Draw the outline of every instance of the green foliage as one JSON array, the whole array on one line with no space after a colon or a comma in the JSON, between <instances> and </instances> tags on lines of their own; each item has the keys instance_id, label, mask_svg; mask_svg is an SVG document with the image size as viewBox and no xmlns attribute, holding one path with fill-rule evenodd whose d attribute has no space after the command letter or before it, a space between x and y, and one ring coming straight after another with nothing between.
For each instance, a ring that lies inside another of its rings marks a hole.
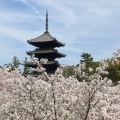
<instances>
[{"instance_id":1,"label":"green foliage","mask_svg":"<svg viewBox=\"0 0 120 120\"><path fill-rule=\"evenodd\" d=\"M23 75L27 75L31 72L31 68L26 65L27 59L27 57L25 57L25 59L22 64L23 66Z\"/></svg>"},{"instance_id":2,"label":"green foliage","mask_svg":"<svg viewBox=\"0 0 120 120\"><path fill-rule=\"evenodd\" d=\"M23 64L23 68L22 70L20 69L18 70L22 71L23 70L23 73L21 74L25 75L29 74L31 72L31 68L27 66L26 67L27 57L25 57L25 60L21 63L19 59L15 56L13 56L12 63L6 64L4 66L10 67L10 71L12 71L16 69L14 68L19 68L21 64L22 66Z\"/></svg>"},{"instance_id":3,"label":"green foliage","mask_svg":"<svg viewBox=\"0 0 120 120\"><path fill-rule=\"evenodd\" d=\"M97 68L99 66L99 62L94 62L92 56L91 58L91 54L85 53L84 52L81 56L82 59L80 61L81 64L85 64L86 69L85 70L84 72L88 73L88 75L90 75L94 73L95 73L96 66ZM64 69L63 73L64 77L74 76L75 74L74 70L78 65L74 66L68 66ZM80 82L84 79L82 78L80 78L80 77L76 75L75 77L79 80L77 81L81 81ZM93 70L91 73L89 70L89 68L92 68Z\"/></svg>"},{"instance_id":4,"label":"green foliage","mask_svg":"<svg viewBox=\"0 0 120 120\"><path fill-rule=\"evenodd\" d=\"M82 60L81 58L80 63L85 63L86 68L88 69L91 65L93 61L93 57L92 59L91 54L85 53L84 52L81 56Z\"/></svg>"},{"instance_id":5,"label":"green foliage","mask_svg":"<svg viewBox=\"0 0 120 120\"><path fill-rule=\"evenodd\" d=\"M113 65L113 63L108 61L109 65L109 68L108 66L107 71L110 73L105 77L107 77L112 80L114 84L115 84L119 83L117 82L120 81L120 63L114 63ZM119 61L120 62L120 58L117 58Z\"/></svg>"},{"instance_id":6,"label":"green foliage","mask_svg":"<svg viewBox=\"0 0 120 120\"><path fill-rule=\"evenodd\" d=\"M93 61L93 57L91 57L91 54L85 53L84 52L81 56L82 60L81 58L80 63L85 64L86 70L85 72L89 74L89 75L95 73L96 72L95 69L99 66L99 62L95 62ZM92 68L93 70L93 72L89 72L89 68Z\"/></svg>"},{"instance_id":7,"label":"green foliage","mask_svg":"<svg viewBox=\"0 0 120 120\"><path fill-rule=\"evenodd\" d=\"M65 77L74 76L74 68L76 67L72 66L67 66L63 71L63 76Z\"/></svg>"},{"instance_id":8,"label":"green foliage","mask_svg":"<svg viewBox=\"0 0 120 120\"><path fill-rule=\"evenodd\" d=\"M116 58L119 60L119 63L115 63L114 61L114 65L111 61L107 60L107 61L109 65L109 68L108 66L107 70L109 73L108 75L104 75L101 77L107 77L113 81L113 84L117 84L118 82L119 80L120 82L120 57ZM95 73L97 72L95 71L98 66L99 66L99 62L95 62L93 61L93 57L91 57L91 54L85 53L84 52L81 56L81 58L80 63L85 64L86 69L83 71L86 72L89 76L91 75ZM12 68L9 70L12 71L16 69L14 68L19 68L20 65L23 65L23 75L29 75L27 74L31 73L31 68L27 66L26 67L27 57L25 59L22 64L21 64L19 59L18 59L15 55L12 60L12 63L6 64L5 65ZM66 77L72 76L76 75L75 74L74 70L78 65L74 66L68 66L65 68L64 68L63 72L63 76ZM82 81L82 80L79 76L75 76L78 80L78 81ZM89 70L89 68L92 68L93 70L91 73Z\"/></svg>"},{"instance_id":9,"label":"green foliage","mask_svg":"<svg viewBox=\"0 0 120 120\"><path fill-rule=\"evenodd\" d=\"M10 70L11 71L15 70L15 68L19 68L20 64L21 64L19 59L15 56L13 56L12 63L6 64L4 64L8 67L11 67Z\"/></svg>"},{"instance_id":10,"label":"green foliage","mask_svg":"<svg viewBox=\"0 0 120 120\"><path fill-rule=\"evenodd\" d=\"M21 64L19 59L15 56L14 55L12 62L12 68L14 69L19 67L20 65Z\"/></svg>"}]
</instances>

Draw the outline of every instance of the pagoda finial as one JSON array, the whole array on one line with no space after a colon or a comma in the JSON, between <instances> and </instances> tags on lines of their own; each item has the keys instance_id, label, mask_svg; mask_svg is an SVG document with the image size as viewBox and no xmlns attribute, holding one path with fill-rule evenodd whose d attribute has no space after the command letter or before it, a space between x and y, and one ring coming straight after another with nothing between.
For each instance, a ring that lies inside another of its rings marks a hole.
<instances>
[{"instance_id":1,"label":"pagoda finial","mask_svg":"<svg viewBox=\"0 0 120 120\"><path fill-rule=\"evenodd\" d=\"M48 32L48 11L46 11L46 32Z\"/></svg>"}]
</instances>

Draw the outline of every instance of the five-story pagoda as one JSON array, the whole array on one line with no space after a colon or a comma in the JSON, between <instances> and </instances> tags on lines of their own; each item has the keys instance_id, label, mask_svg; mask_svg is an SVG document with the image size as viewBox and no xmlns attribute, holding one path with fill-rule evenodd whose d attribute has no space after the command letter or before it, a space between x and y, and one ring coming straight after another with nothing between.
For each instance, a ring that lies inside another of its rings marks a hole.
<instances>
[{"instance_id":1,"label":"five-story pagoda","mask_svg":"<svg viewBox=\"0 0 120 120\"><path fill-rule=\"evenodd\" d=\"M65 54L63 54L59 53L57 49L54 48L56 47L60 47L66 45L62 43L57 40L56 38L52 37L48 31L48 14L46 11L46 31L44 32L45 33L34 39L28 40L27 41L28 43L36 47L38 47L33 51L25 52L29 55L30 55L34 54L37 59L38 57L38 61L39 60L43 58L47 58L48 60L49 61L45 64L43 64L43 67L46 68L46 72L49 73L54 73L57 68L58 67L60 66L59 62L54 59L58 58L65 57ZM37 66L31 62L27 62L26 65L29 67L36 68Z\"/></svg>"}]
</instances>

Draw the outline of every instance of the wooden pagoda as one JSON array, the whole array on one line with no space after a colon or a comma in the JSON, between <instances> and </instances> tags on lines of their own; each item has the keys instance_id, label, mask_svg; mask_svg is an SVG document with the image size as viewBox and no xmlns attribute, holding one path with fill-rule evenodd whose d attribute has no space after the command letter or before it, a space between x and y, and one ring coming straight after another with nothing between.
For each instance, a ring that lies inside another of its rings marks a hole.
<instances>
[{"instance_id":1,"label":"wooden pagoda","mask_svg":"<svg viewBox=\"0 0 120 120\"><path fill-rule=\"evenodd\" d=\"M59 53L57 49L54 48L57 47L61 47L65 45L66 44L64 44L56 39L57 38L52 37L48 31L48 14L46 11L46 31L44 32L45 33L34 39L28 40L27 41L28 43L36 47L36 49L35 50L26 52L28 55L34 54L37 59L38 57L38 61L39 60L43 58L47 58L48 60L49 61L45 64L43 64L43 67L46 68L46 72L52 74L50 73L54 73L57 68L58 67L60 66L59 62L54 59L58 58L65 57L65 54ZM29 67L36 68L37 66L32 63L32 62L28 62L25 64Z\"/></svg>"}]
</instances>

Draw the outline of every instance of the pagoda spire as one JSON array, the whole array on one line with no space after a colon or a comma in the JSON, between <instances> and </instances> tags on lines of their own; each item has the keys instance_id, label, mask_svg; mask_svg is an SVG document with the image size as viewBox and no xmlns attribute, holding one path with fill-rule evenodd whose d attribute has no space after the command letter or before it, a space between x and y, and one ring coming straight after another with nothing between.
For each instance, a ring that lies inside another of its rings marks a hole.
<instances>
[{"instance_id":1,"label":"pagoda spire","mask_svg":"<svg viewBox=\"0 0 120 120\"><path fill-rule=\"evenodd\" d=\"M48 33L48 11L46 11L46 33Z\"/></svg>"}]
</instances>

